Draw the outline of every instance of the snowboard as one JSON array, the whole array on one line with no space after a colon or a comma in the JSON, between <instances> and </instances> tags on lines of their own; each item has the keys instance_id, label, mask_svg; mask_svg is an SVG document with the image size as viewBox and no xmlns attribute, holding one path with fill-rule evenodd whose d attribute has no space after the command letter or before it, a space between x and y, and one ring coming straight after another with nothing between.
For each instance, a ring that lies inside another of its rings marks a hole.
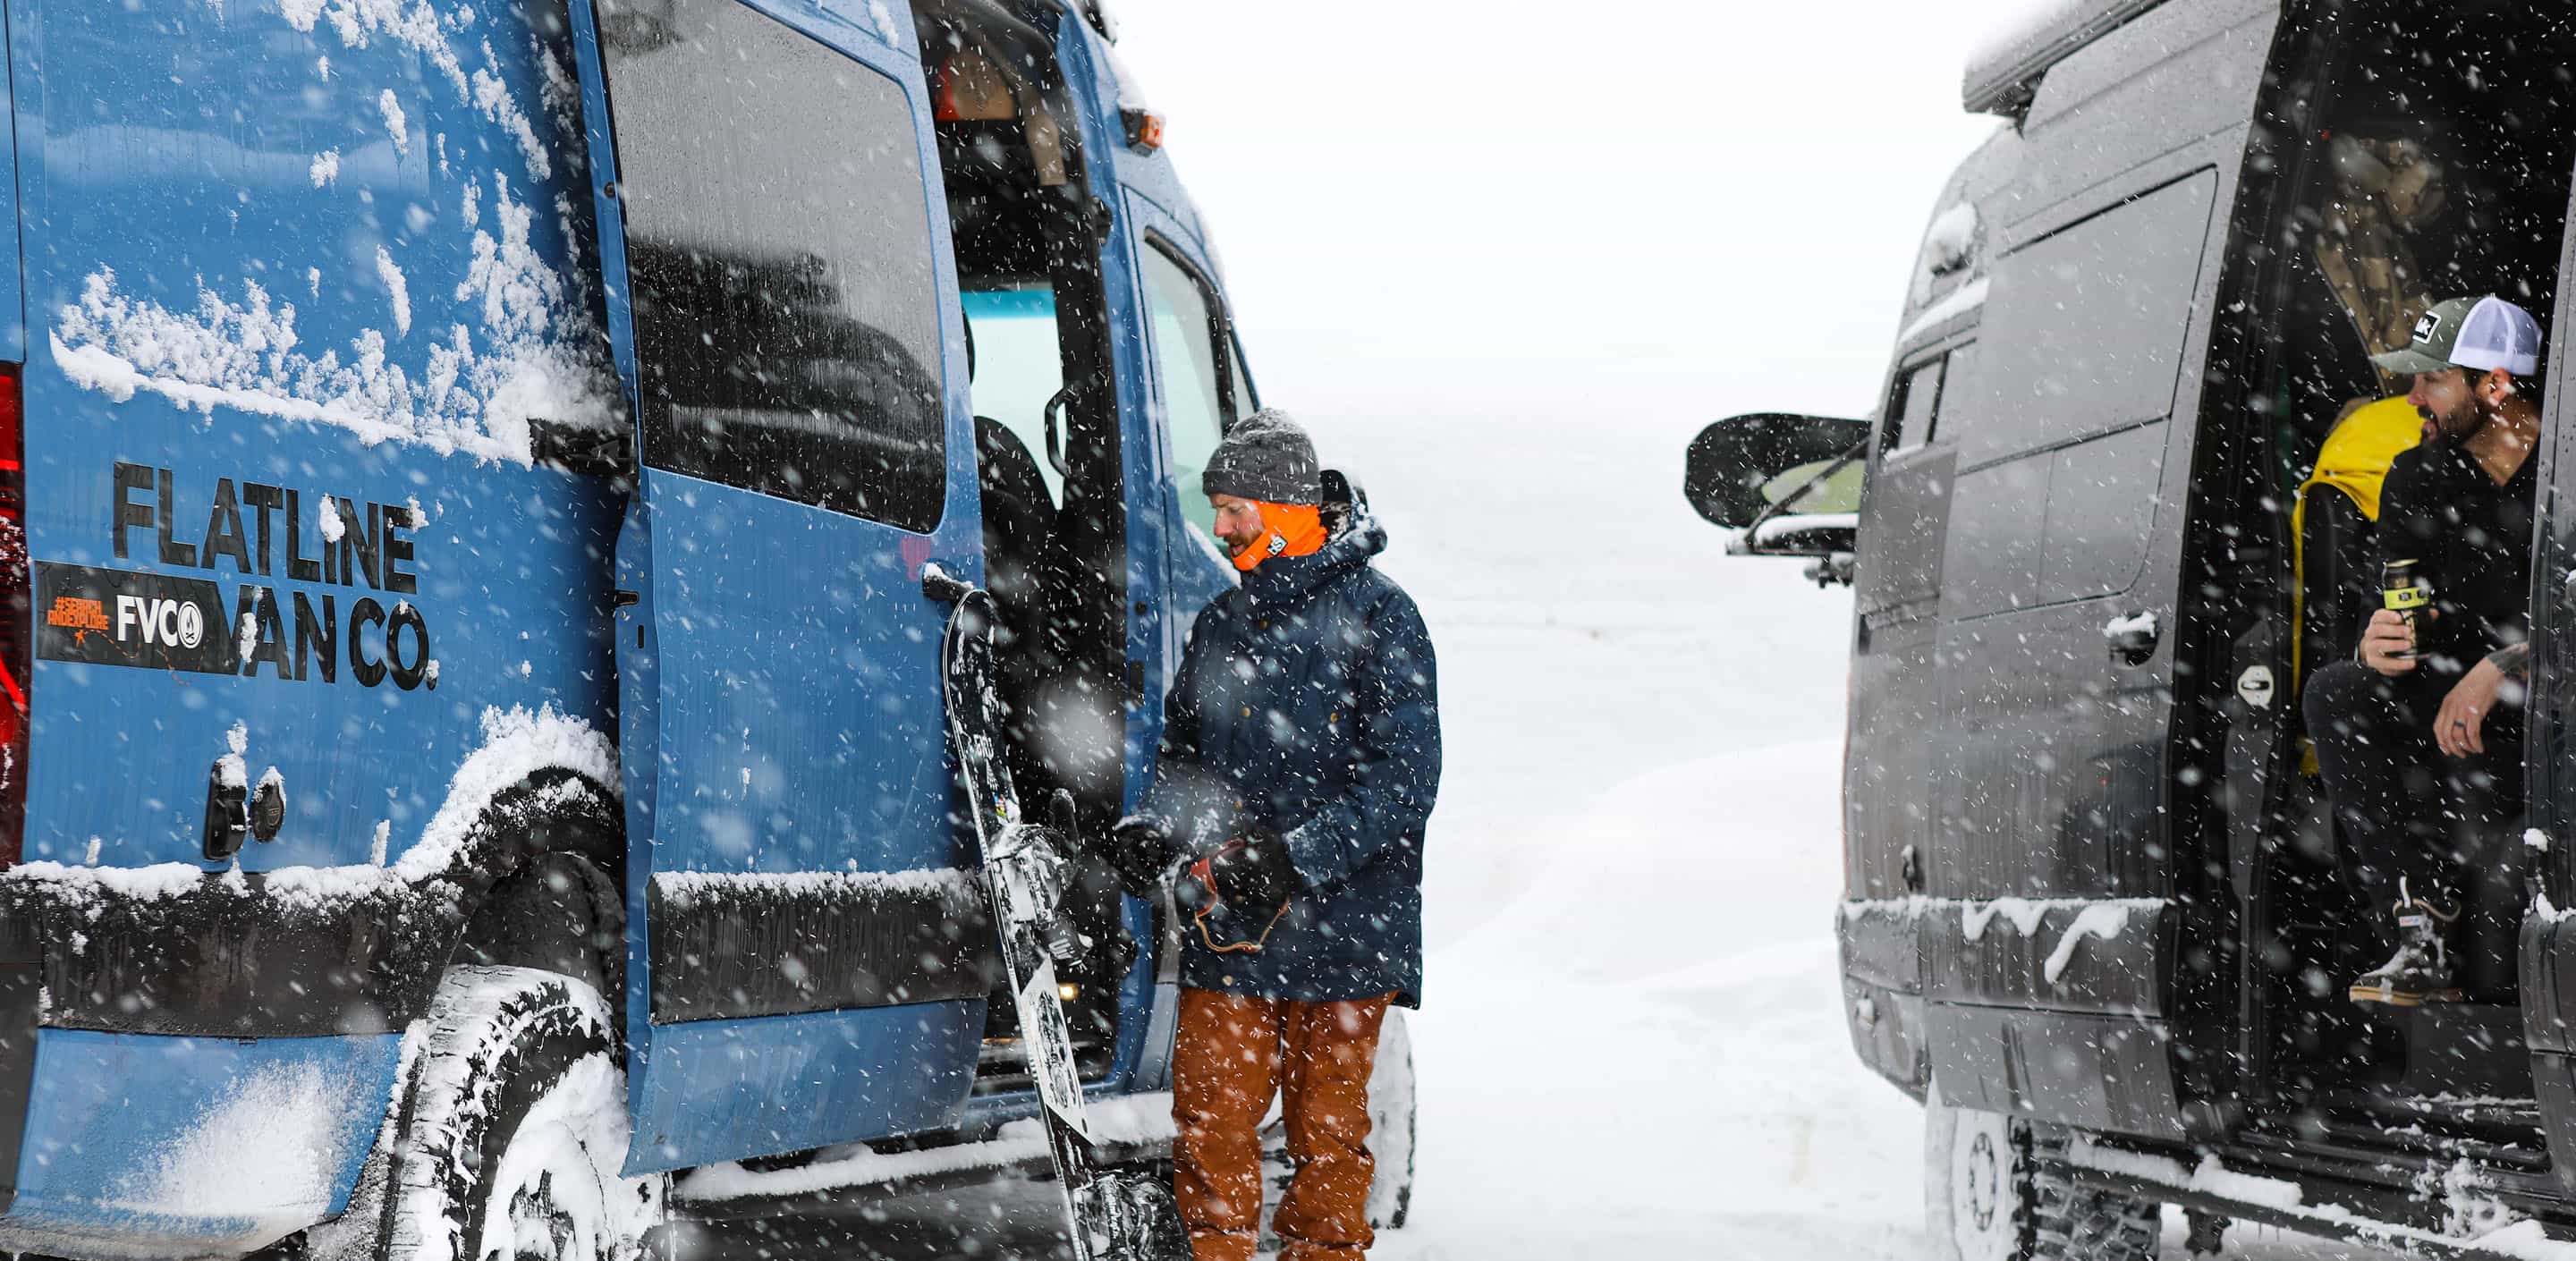
<instances>
[{"instance_id":1,"label":"snowboard","mask_svg":"<svg viewBox=\"0 0 2576 1261\"><path fill-rule=\"evenodd\" d=\"M1083 946L1061 913L1073 836L1024 819L1005 757L1004 716L993 649L996 609L990 594L929 567L923 577L924 594L956 604L943 641L943 672L948 728L981 852L987 899L1032 1078L1040 1095L1040 1120L1067 1211L1074 1261L1156 1261L1189 1255L1168 1177L1151 1167L1122 1166L1098 1160L1087 1120L1073 1041L1058 989L1057 962L1073 960Z\"/></svg>"}]
</instances>

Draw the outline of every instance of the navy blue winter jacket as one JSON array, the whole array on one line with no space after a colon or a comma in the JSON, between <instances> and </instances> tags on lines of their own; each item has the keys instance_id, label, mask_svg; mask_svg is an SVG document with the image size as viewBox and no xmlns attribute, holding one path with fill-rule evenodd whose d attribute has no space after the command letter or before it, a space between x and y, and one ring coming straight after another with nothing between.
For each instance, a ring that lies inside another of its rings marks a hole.
<instances>
[{"instance_id":1,"label":"navy blue winter jacket","mask_svg":"<svg viewBox=\"0 0 2576 1261\"><path fill-rule=\"evenodd\" d=\"M1161 820L1187 853L1205 853L1241 831L1237 820L1256 821L1283 836L1304 887L1258 953L1212 952L1197 929L1184 924L1183 984L1225 992L1308 1001L1340 1001L1394 993L1404 1006L1420 1005L1422 845L1441 770L1435 659L1425 626L1411 598L1370 564L1387 539L1375 522L1364 520L1310 556L1269 558L1199 614L1167 704L1166 726L1144 812ZM1258 938L1270 917L1223 907L1206 920L1206 932L1221 944Z\"/></svg>"}]
</instances>

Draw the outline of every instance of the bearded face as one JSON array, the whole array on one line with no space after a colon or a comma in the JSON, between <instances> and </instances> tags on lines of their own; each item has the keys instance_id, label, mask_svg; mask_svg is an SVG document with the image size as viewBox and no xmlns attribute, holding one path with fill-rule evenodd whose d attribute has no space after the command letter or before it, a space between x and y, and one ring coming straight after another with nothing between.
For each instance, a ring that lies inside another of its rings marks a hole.
<instances>
[{"instance_id":1,"label":"bearded face","mask_svg":"<svg viewBox=\"0 0 2576 1261\"><path fill-rule=\"evenodd\" d=\"M2486 375L2455 367L2438 372L2418 374L2408 396L2409 401L2424 418L2426 441L2442 437L2456 442L2474 434L2487 420L2487 410L2473 381Z\"/></svg>"}]
</instances>

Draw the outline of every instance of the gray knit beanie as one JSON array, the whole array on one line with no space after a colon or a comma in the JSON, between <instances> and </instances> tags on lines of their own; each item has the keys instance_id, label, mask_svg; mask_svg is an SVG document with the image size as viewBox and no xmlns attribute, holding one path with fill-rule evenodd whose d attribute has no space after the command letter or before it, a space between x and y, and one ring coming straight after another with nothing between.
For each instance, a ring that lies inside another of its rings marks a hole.
<instances>
[{"instance_id":1,"label":"gray knit beanie","mask_svg":"<svg viewBox=\"0 0 2576 1261\"><path fill-rule=\"evenodd\" d=\"M1320 466L1310 437L1285 411L1265 408L1231 426L1211 455L1202 476L1201 493L1292 505L1317 505L1321 498Z\"/></svg>"}]
</instances>

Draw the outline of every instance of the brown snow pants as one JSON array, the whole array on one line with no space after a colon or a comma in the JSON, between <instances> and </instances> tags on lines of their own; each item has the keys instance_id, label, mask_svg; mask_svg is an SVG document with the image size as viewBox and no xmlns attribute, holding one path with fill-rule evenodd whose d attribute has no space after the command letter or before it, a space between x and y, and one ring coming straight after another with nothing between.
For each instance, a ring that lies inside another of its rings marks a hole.
<instances>
[{"instance_id":1,"label":"brown snow pants","mask_svg":"<svg viewBox=\"0 0 2576 1261\"><path fill-rule=\"evenodd\" d=\"M1345 1002L1314 1003L1247 997L1185 986L1181 991L1174 1064L1175 1186L1180 1213L1190 1232L1194 1261L1253 1261L1258 1240L1262 1198L1259 1127L1275 1089L1279 1092L1294 1178L1272 1221L1283 1244L1282 1261L1361 1261L1374 1238L1366 1210L1375 1164L1365 1144L1370 1131L1367 1088L1383 1018L1392 996Z\"/></svg>"}]
</instances>

